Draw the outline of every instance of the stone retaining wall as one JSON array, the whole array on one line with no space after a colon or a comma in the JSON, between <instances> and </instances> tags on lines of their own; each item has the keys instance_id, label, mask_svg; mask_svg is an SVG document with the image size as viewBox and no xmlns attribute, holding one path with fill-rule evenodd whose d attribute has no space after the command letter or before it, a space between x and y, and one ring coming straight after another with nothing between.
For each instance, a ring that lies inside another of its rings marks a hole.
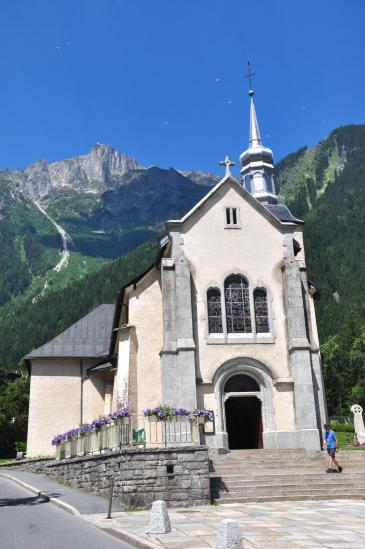
<instances>
[{"instance_id":1,"label":"stone retaining wall","mask_svg":"<svg viewBox=\"0 0 365 549\"><path fill-rule=\"evenodd\" d=\"M52 479L69 484L74 487L103 496L107 495L111 477L114 476L114 500L123 505L125 509L148 508L154 501L162 499L170 506L181 506L202 505L210 503L209 469L208 448L201 446L143 449L136 449L130 448L104 454L81 457L56 461L30 461L17 464L17 468L46 474Z\"/></svg>"}]
</instances>

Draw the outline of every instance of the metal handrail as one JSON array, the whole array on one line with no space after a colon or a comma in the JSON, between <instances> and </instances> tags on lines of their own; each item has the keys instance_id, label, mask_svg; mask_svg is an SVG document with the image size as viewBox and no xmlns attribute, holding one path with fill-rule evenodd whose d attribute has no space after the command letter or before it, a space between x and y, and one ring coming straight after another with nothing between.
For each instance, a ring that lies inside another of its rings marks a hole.
<instances>
[{"instance_id":1,"label":"metal handrail","mask_svg":"<svg viewBox=\"0 0 365 549\"><path fill-rule=\"evenodd\" d=\"M140 446L154 448L177 446L196 445L200 444L199 419L192 421L185 417L161 421L155 417L133 416L129 418L121 418L108 425L104 425L98 430L86 432L82 435L71 440L62 442L56 446L56 459L61 459L103 453L120 449L124 447Z\"/></svg>"}]
</instances>

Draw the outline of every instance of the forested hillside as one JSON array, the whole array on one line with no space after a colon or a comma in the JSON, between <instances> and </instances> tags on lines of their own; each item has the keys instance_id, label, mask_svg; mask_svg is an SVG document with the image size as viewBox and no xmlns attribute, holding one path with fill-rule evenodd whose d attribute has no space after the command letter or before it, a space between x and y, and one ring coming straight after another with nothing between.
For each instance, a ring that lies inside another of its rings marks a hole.
<instances>
[{"instance_id":1,"label":"forested hillside","mask_svg":"<svg viewBox=\"0 0 365 549\"><path fill-rule=\"evenodd\" d=\"M317 318L323 356L327 397L330 413L340 415L349 413L349 404L358 401L365 405L365 290L363 282L365 278L365 126L352 125L337 129L325 140L313 149L302 148L276 165L276 178L279 190L294 213L305 220L305 233L306 257L309 277L321 287L322 297L316 304Z\"/></svg>"},{"instance_id":2,"label":"forested hillside","mask_svg":"<svg viewBox=\"0 0 365 549\"><path fill-rule=\"evenodd\" d=\"M9 371L18 365L22 356L49 340L100 304L105 303L114 303L119 290L125 283L134 278L152 264L158 249L159 239L157 238L144 244L120 258L109 263L98 270L71 284L67 288L57 290L48 294L44 298L33 304L30 300L15 307L7 314L3 315L0 320L0 355L2 359L2 368Z\"/></svg>"}]
</instances>

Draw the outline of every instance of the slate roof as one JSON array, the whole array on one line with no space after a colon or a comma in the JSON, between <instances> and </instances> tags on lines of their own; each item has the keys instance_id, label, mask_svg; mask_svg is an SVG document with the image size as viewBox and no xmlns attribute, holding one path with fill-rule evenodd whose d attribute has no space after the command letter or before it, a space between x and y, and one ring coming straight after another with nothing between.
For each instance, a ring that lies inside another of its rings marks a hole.
<instances>
[{"instance_id":1,"label":"slate roof","mask_svg":"<svg viewBox=\"0 0 365 549\"><path fill-rule=\"evenodd\" d=\"M263 204L244 188L240 182L230 175L227 175L219 181L195 206L180 219L168 220L165 225L169 231L173 227L182 225L185 221L195 214L211 197L213 195L229 182L236 187L236 189L246 201L265 217L270 222L275 226L281 226L286 223L290 223L296 225L305 223L304 222L295 218L290 212L286 206L279 204Z\"/></svg>"},{"instance_id":2,"label":"slate roof","mask_svg":"<svg viewBox=\"0 0 365 549\"><path fill-rule=\"evenodd\" d=\"M96 308L49 342L27 354L24 359L29 360L36 358L60 358L75 357L79 358L94 357L102 357L108 354L111 336L115 305L109 304L103 304Z\"/></svg>"},{"instance_id":3,"label":"slate roof","mask_svg":"<svg viewBox=\"0 0 365 549\"><path fill-rule=\"evenodd\" d=\"M304 222L294 217L286 206L281 204L264 204L264 207L280 221L284 223L287 222L298 224L303 224Z\"/></svg>"},{"instance_id":4,"label":"slate roof","mask_svg":"<svg viewBox=\"0 0 365 549\"><path fill-rule=\"evenodd\" d=\"M100 364L100 363L93 366L87 369L87 372L88 374L97 372L96 373L112 369L116 367L116 366L115 362L114 364L110 361L105 361L105 358L103 362L103 363Z\"/></svg>"}]
</instances>

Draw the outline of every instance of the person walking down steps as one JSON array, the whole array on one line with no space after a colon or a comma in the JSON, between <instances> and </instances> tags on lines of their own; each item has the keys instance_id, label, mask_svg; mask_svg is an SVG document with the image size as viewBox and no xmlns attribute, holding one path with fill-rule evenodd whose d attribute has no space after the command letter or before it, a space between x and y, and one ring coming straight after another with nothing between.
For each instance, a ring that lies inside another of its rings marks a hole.
<instances>
[{"instance_id":1,"label":"person walking down steps","mask_svg":"<svg viewBox=\"0 0 365 549\"><path fill-rule=\"evenodd\" d=\"M336 452L338 449L338 445L336 433L331 428L329 424L325 424L323 434L323 442L324 446L327 450L329 458L329 467L326 471L326 473L341 473L343 469L339 464L335 458Z\"/></svg>"}]
</instances>

